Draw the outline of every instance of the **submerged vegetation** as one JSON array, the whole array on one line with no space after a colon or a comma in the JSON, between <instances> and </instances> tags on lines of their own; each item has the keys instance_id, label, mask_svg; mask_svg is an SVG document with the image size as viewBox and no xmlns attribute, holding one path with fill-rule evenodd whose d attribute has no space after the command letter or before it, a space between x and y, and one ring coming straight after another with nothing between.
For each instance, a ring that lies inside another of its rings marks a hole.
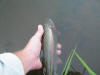
<instances>
[{"instance_id":1,"label":"submerged vegetation","mask_svg":"<svg viewBox=\"0 0 100 75\"><path fill-rule=\"evenodd\" d=\"M77 48L73 49L73 51L69 56L67 60L66 64L63 70L62 75L84 75L82 73L78 72L69 71L70 65L71 67L71 62L74 56L74 54L77 58L82 64L87 71L88 71L89 75L96 75L96 74L85 62L78 54L76 51Z\"/></svg>"}]
</instances>

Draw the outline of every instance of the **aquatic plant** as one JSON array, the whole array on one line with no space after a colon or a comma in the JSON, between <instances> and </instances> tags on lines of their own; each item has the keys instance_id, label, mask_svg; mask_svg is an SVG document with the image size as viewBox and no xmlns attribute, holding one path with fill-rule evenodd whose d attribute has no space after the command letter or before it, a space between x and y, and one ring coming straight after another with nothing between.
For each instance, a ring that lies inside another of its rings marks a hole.
<instances>
[{"instance_id":1,"label":"aquatic plant","mask_svg":"<svg viewBox=\"0 0 100 75\"><path fill-rule=\"evenodd\" d=\"M69 56L65 66L63 71L62 74L63 75L67 75L68 72L71 65L71 62L74 56L76 49L76 47L71 54Z\"/></svg>"},{"instance_id":2,"label":"aquatic plant","mask_svg":"<svg viewBox=\"0 0 100 75\"><path fill-rule=\"evenodd\" d=\"M96 74L86 63L78 54L76 51L77 48L76 48L74 49L73 50L73 51L69 56L66 62L66 64L62 72L62 75L68 75L69 69L71 65L71 62L74 56L74 54L77 58L82 64L87 71L88 71L89 75L96 75ZM72 72L71 71L71 73L72 73Z\"/></svg>"}]
</instances>

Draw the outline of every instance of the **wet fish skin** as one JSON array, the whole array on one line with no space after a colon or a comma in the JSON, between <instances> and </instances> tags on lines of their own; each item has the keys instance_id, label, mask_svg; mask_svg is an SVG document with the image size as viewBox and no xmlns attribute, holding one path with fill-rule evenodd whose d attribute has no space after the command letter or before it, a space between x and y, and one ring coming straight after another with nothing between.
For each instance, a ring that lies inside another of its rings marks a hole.
<instances>
[{"instance_id":1,"label":"wet fish skin","mask_svg":"<svg viewBox=\"0 0 100 75\"><path fill-rule=\"evenodd\" d=\"M44 75L57 75L56 70L57 72L57 67L56 60L57 58L56 51L57 39L55 33L55 27L53 21L50 19L48 19L46 23L45 23L43 27L44 29L44 33L42 41L43 45L42 44L43 56L43 69Z\"/></svg>"}]
</instances>

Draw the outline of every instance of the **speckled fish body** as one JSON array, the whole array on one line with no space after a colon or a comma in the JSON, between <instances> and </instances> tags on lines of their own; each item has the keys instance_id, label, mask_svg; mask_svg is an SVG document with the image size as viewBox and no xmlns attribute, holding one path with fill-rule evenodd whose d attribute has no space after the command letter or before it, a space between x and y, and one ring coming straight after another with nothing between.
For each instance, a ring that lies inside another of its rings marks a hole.
<instances>
[{"instance_id":1,"label":"speckled fish body","mask_svg":"<svg viewBox=\"0 0 100 75\"><path fill-rule=\"evenodd\" d=\"M43 69L44 75L57 75L56 70L57 72L57 66L56 61L57 63L56 58L57 60L56 51L57 41L55 31L55 27L53 21L50 19L48 19L44 25L43 28L44 26L44 30L43 41L42 39L43 43L43 47L42 45L43 53Z\"/></svg>"}]
</instances>

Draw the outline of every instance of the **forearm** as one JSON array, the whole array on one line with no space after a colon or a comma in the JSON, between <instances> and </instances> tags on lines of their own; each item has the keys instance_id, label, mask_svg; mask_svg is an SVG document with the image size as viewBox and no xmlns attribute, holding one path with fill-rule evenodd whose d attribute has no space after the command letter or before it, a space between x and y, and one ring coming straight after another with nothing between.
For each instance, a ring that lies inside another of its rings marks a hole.
<instances>
[{"instance_id":1,"label":"forearm","mask_svg":"<svg viewBox=\"0 0 100 75\"><path fill-rule=\"evenodd\" d=\"M14 53L17 57L18 56L21 61L23 65L25 74L30 70L40 69L42 66L42 62L41 64L40 58L41 44L41 39L44 31L42 25L40 25L39 24L38 29L34 36L32 36L27 44L24 49L21 50Z\"/></svg>"},{"instance_id":2,"label":"forearm","mask_svg":"<svg viewBox=\"0 0 100 75\"><path fill-rule=\"evenodd\" d=\"M22 64L22 63L18 57L12 53L8 52L6 53L4 53L0 54L0 75L24 75L24 70Z\"/></svg>"},{"instance_id":3,"label":"forearm","mask_svg":"<svg viewBox=\"0 0 100 75\"><path fill-rule=\"evenodd\" d=\"M24 49L21 50L13 53L20 59L21 63L22 62L25 74L30 70L32 69L32 62L33 64L32 60L34 57L29 53L30 52Z\"/></svg>"}]
</instances>

